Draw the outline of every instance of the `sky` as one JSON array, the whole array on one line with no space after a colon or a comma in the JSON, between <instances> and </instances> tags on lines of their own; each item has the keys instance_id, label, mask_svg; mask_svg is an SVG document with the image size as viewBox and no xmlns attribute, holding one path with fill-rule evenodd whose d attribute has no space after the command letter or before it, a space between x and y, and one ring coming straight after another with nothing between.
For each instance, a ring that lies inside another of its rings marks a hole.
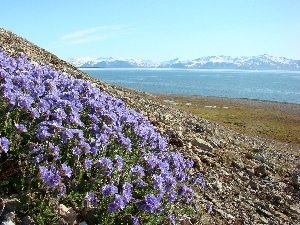
<instances>
[{"instance_id":1,"label":"sky","mask_svg":"<svg viewBox=\"0 0 300 225\"><path fill-rule=\"evenodd\" d=\"M217 55L223 55L235 57L240 56L255 56L266 54L300 60L300 0L184 0L88 0L40 0L0 0L1 7L0 11L0 27L7 29L43 48L63 59L78 57L115 57L141 59L157 61L170 60L176 58L191 60L201 57Z\"/></svg>"}]
</instances>

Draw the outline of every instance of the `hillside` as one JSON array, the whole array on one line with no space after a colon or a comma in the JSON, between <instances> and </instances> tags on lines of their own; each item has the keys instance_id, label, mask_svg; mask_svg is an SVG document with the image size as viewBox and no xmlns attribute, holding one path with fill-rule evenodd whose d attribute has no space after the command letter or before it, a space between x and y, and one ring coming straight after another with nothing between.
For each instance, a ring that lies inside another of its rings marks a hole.
<instances>
[{"instance_id":1,"label":"hillside","mask_svg":"<svg viewBox=\"0 0 300 225\"><path fill-rule=\"evenodd\" d=\"M92 78L75 67L43 49L16 35L4 29L0 29L0 47L11 56L17 57L22 51L33 63L50 65L53 69L62 71L71 76L89 81L102 90L125 101L127 106L145 115L161 134L167 137L169 142L169 149L176 149L194 160L196 167L203 175L207 182L205 190L197 195L201 203L198 213L203 213L203 220L194 224L300 224L300 206L299 202L300 194L300 167L299 150L294 150L288 145L256 137L250 137L227 129L219 125L176 109L169 105L159 104L155 95L115 86ZM9 202L9 197L0 194L3 201ZM213 206L212 211L208 212L208 206ZM185 225L192 223L185 221Z\"/></svg>"}]
</instances>

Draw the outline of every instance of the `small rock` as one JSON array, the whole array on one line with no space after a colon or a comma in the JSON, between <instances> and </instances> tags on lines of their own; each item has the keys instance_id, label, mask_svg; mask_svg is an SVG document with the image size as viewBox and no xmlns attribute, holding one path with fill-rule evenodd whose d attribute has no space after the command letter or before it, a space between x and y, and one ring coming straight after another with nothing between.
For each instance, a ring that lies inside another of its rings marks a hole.
<instances>
[{"instance_id":1,"label":"small rock","mask_svg":"<svg viewBox=\"0 0 300 225\"><path fill-rule=\"evenodd\" d=\"M15 223L13 222L15 218L16 214L14 212L11 212L7 213L4 217L5 221L2 222L1 225L15 225Z\"/></svg>"},{"instance_id":2,"label":"small rock","mask_svg":"<svg viewBox=\"0 0 300 225\"><path fill-rule=\"evenodd\" d=\"M187 218L185 219L180 220L180 225L192 225L191 221L189 221L191 220Z\"/></svg>"},{"instance_id":3,"label":"small rock","mask_svg":"<svg viewBox=\"0 0 300 225\"><path fill-rule=\"evenodd\" d=\"M272 215L272 213L265 209L263 209L259 207L258 206L257 211L258 213L266 217L271 217Z\"/></svg>"},{"instance_id":4,"label":"small rock","mask_svg":"<svg viewBox=\"0 0 300 225\"><path fill-rule=\"evenodd\" d=\"M79 223L79 225L88 225L87 222L83 221L84 222Z\"/></svg>"},{"instance_id":5,"label":"small rock","mask_svg":"<svg viewBox=\"0 0 300 225\"><path fill-rule=\"evenodd\" d=\"M222 183L219 181L217 181L212 184L212 185L217 191L222 192Z\"/></svg>"},{"instance_id":6,"label":"small rock","mask_svg":"<svg viewBox=\"0 0 300 225\"><path fill-rule=\"evenodd\" d=\"M263 163L265 162L265 158L263 156L259 155L254 155L252 158L259 161Z\"/></svg>"},{"instance_id":7,"label":"small rock","mask_svg":"<svg viewBox=\"0 0 300 225\"><path fill-rule=\"evenodd\" d=\"M267 176L267 174L266 167L263 165L259 165L261 166L256 167L254 170L255 175L260 176L258 175L263 176Z\"/></svg>"},{"instance_id":8,"label":"small rock","mask_svg":"<svg viewBox=\"0 0 300 225\"><path fill-rule=\"evenodd\" d=\"M245 168L246 172L249 176L253 176L255 172L253 168L249 167Z\"/></svg>"},{"instance_id":9,"label":"small rock","mask_svg":"<svg viewBox=\"0 0 300 225\"><path fill-rule=\"evenodd\" d=\"M28 216L24 216L22 219L22 224L25 225L34 225L35 223L30 216L26 215Z\"/></svg>"},{"instance_id":10,"label":"small rock","mask_svg":"<svg viewBox=\"0 0 300 225\"><path fill-rule=\"evenodd\" d=\"M68 224L73 225L77 223L76 220L76 215L75 211L71 208L69 208L62 204L61 203L58 207L58 212L60 216L61 216L63 220L67 222Z\"/></svg>"},{"instance_id":11,"label":"small rock","mask_svg":"<svg viewBox=\"0 0 300 225\"><path fill-rule=\"evenodd\" d=\"M0 224L3 225L14 225L16 224L12 221L10 220L8 221L4 221Z\"/></svg>"},{"instance_id":12,"label":"small rock","mask_svg":"<svg viewBox=\"0 0 300 225\"><path fill-rule=\"evenodd\" d=\"M183 147L183 141L181 139L177 138L170 138L168 141L169 144L174 145L178 147Z\"/></svg>"},{"instance_id":13,"label":"small rock","mask_svg":"<svg viewBox=\"0 0 300 225\"><path fill-rule=\"evenodd\" d=\"M213 147L207 142L199 138L195 138L191 143L192 143L192 145L206 151L211 152L213 151Z\"/></svg>"},{"instance_id":14,"label":"small rock","mask_svg":"<svg viewBox=\"0 0 300 225\"><path fill-rule=\"evenodd\" d=\"M249 181L249 178L246 176L242 176L241 179L244 183L245 182Z\"/></svg>"},{"instance_id":15,"label":"small rock","mask_svg":"<svg viewBox=\"0 0 300 225\"><path fill-rule=\"evenodd\" d=\"M300 187L300 174L296 172L292 174L292 176L291 181L294 186L299 187Z\"/></svg>"},{"instance_id":16,"label":"small rock","mask_svg":"<svg viewBox=\"0 0 300 225\"><path fill-rule=\"evenodd\" d=\"M20 200L18 198L12 197L14 198L11 198L4 200L5 208L8 212L13 212L18 211L18 209L20 206Z\"/></svg>"},{"instance_id":17,"label":"small rock","mask_svg":"<svg viewBox=\"0 0 300 225\"><path fill-rule=\"evenodd\" d=\"M268 220L264 217L262 216L258 218L260 219L260 221L264 224L268 224Z\"/></svg>"},{"instance_id":18,"label":"small rock","mask_svg":"<svg viewBox=\"0 0 300 225\"><path fill-rule=\"evenodd\" d=\"M219 214L224 218L229 219L235 219L235 217L230 214L229 214L222 210L218 208L215 208L215 211Z\"/></svg>"},{"instance_id":19,"label":"small rock","mask_svg":"<svg viewBox=\"0 0 300 225\"><path fill-rule=\"evenodd\" d=\"M237 160L232 162L232 166L238 169L240 169L244 168L244 165L242 161L241 160Z\"/></svg>"},{"instance_id":20,"label":"small rock","mask_svg":"<svg viewBox=\"0 0 300 225\"><path fill-rule=\"evenodd\" d=\"M248 184L252 189L257 190L258 190L259 187L258 183L254 182L255 181L250 180Z\"/></svg>"}]
</instances>

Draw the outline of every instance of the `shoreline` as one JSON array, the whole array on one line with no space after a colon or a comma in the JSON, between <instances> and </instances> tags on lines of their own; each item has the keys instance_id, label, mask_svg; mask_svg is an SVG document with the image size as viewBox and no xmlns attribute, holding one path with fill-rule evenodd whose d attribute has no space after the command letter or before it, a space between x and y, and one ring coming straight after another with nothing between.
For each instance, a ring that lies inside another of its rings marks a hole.
<instances>
[{"instance_id":1,"label":"shoreline","mask_svg":"<svg viewBox=\"0 0 300 225\"><path fill-rule=\"evenodd\" d=\"M294 116L300 117L300 104L295 103L281 102L272 101L266 100L253 99L241 98L232 98L224 97L208 96L192 95L170 94L161 94L151 93L151 95L155 95L159 98L166 98L165 100L169 100L167 98L172 98L184 100L188 103L190 102L188 101L194 102L198 102L203 104L206 103L210 103L211 106L212 104L213 103L218 105L231 106L239 106L256 109L265 109L284 112Z\"/></svg>"}]
</instances>

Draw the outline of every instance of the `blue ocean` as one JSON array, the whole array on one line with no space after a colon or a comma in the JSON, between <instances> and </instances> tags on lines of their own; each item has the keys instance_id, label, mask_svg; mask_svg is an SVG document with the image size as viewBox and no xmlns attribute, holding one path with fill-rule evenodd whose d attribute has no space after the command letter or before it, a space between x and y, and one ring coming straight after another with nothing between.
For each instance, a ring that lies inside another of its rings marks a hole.
<instances>
[{"instance_id":1,"label":"blue ocean","mask_svg":"<svg viewBox=\"0 0 300 225\"><path fill-rule=\"evenodd\" d=\"M97 79L121 86L151 93L168 94L178 94L191 95L210 96L234 98L241 98L265 100L300 104L300 71L261 71L239 70L194 70L188 69L116 69L94 68L81 68L81 70L87 73L91 76Z\"/></svg>"}]
</instances>

